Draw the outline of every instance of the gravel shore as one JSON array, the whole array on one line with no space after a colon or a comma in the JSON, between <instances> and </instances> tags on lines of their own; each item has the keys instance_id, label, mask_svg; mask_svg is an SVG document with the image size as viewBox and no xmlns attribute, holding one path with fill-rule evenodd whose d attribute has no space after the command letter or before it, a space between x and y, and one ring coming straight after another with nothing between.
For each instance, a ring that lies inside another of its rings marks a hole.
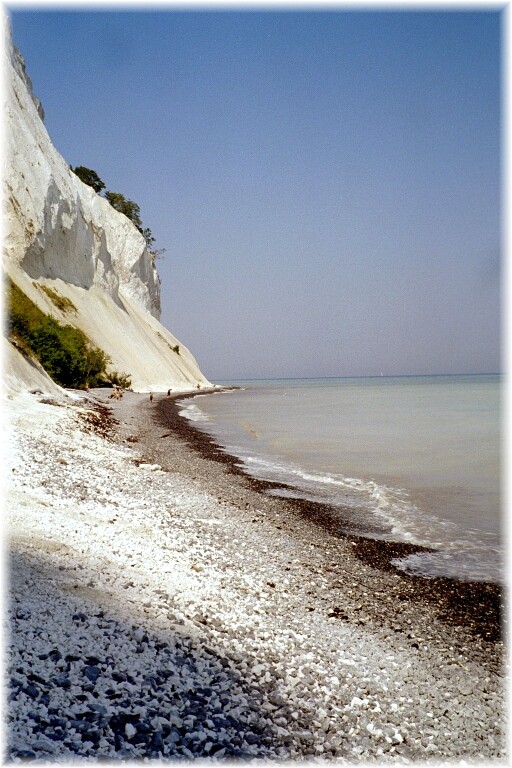
<instances>
[{"instance_id":1,"label":"gravel shore","mask_svg":"<svg viewBox=\"0 0 512 768\"><path fill-rule=\"evenodd\" d=\"M393 545L379 546L358 535L340 536L327 509L266 495L266 485L242 475L235 462L182 420L171 398L126 393L120 401L108 400L108 392L96 390L70 407L33 396L18 397L10 403L12 427L9 437L8 631L5 656L9 672L4 740L9 761L33 758L67 763L76 759L196 758L339 759L345 762L476 761L507 760L504 660L500 618L501 592L495 585L462 585L446 580L413 578L392 568Z\"/></svg>"}]
</instances>

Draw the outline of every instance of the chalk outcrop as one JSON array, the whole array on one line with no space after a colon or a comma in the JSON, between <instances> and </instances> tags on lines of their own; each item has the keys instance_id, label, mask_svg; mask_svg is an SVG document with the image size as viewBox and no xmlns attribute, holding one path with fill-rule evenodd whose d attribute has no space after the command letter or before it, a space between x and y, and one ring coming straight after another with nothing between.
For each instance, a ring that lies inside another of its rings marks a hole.
<instances>
[{"instance_id":1,"label":"chalk outcrop","mask_svg":"<svg viewBox=\"0 0 512 768\"><path fill-rule=\"evenodd\" d=\"M115 211L106 200L80 181L54 147L43 123L44 112L33 92L22 58L8 39L5 49L5 90L4 255L4 270L43 311L84 331L94 344L104 350L112 358L112 369L129 373L135 390L165 390L170 387L180 390L209 386L192 354L160 323L160 280L151 255L142 236L127 217ZM46 286L71 301L76 309L60 311L41 287ZM11 350L15 358L20 353Z\"/></svg>"}]
</instances>

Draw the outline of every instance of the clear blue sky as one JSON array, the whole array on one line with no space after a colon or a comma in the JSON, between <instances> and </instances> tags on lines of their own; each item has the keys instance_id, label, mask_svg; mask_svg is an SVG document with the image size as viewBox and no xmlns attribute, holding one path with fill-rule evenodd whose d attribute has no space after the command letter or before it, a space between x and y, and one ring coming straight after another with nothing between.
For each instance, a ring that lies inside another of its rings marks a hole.
<instances>
[{"instance_id":1,"label":"clear blue sky","mask_svg":"<svg viewBox=\"0 0 512 768\"><path fill-rule=\"evenodd\" d=\"M205 375L214 380L265 377L494 372L500 369L500 32L503 16L497 11L349 11L340 6L329 11L223 10L84 11L12 8L13 38L26 59L29 75L46 111L46 125L54 144L70 164L94 168L111 191L120 192L140 205L142 218L166 253L158 265L162 280L162 321L195 354Z\"/></svg>"}]
</instances>

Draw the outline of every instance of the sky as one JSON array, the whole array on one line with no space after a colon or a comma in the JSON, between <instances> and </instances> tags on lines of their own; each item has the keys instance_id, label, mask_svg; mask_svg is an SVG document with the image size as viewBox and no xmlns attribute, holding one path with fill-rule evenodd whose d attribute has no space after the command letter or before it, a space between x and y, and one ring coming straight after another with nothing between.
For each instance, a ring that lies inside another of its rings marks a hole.
<instances>
[{"instance_id":1,"label":"sky","mask_svg":"<svg viewBox=\"0 0 512 768\"><path fill-rule=\"evenodd\" d=\"M45 123L53 143L69 164L94 168L110 191L120 192L140 206L142 220L165 252L157 262L161 279L162 321L195 356L204 374L214 382L257 378L498 372L500 367L501 174L501 39L503 16L496 7L450 11L408 7L392 11L331 6L327 9L228 9L157 6L154 10L31 7L8 5L15 42L25 58L29 76L46 112Z\"/></svg>"}]
</instances>

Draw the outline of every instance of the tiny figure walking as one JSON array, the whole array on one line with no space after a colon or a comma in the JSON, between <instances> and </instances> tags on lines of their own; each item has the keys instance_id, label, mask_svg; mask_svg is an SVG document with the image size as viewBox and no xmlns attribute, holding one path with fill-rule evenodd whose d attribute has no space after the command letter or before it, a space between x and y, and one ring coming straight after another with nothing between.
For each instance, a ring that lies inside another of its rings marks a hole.
<instances>
[{"instance_id":1,"label":"tiny figure walking","mask_svg":"<svg viewBox=\"0 0 512 768\"><path fill-rule=\"evenodd\" d=\"M169 397L171 393L171 389L168 389L167 394L168 398Z\"/></svg>"},{"instance_id":2,"label":"tiny figure walking","mask_svg":"<svg viewBox=\"0 0 512 768\"><path fill-rule=\"evenodd\" d=\"M154 393L150 392L150 402L154 401L153 400L153 394Z\"/></svg>"}]
</instances>

